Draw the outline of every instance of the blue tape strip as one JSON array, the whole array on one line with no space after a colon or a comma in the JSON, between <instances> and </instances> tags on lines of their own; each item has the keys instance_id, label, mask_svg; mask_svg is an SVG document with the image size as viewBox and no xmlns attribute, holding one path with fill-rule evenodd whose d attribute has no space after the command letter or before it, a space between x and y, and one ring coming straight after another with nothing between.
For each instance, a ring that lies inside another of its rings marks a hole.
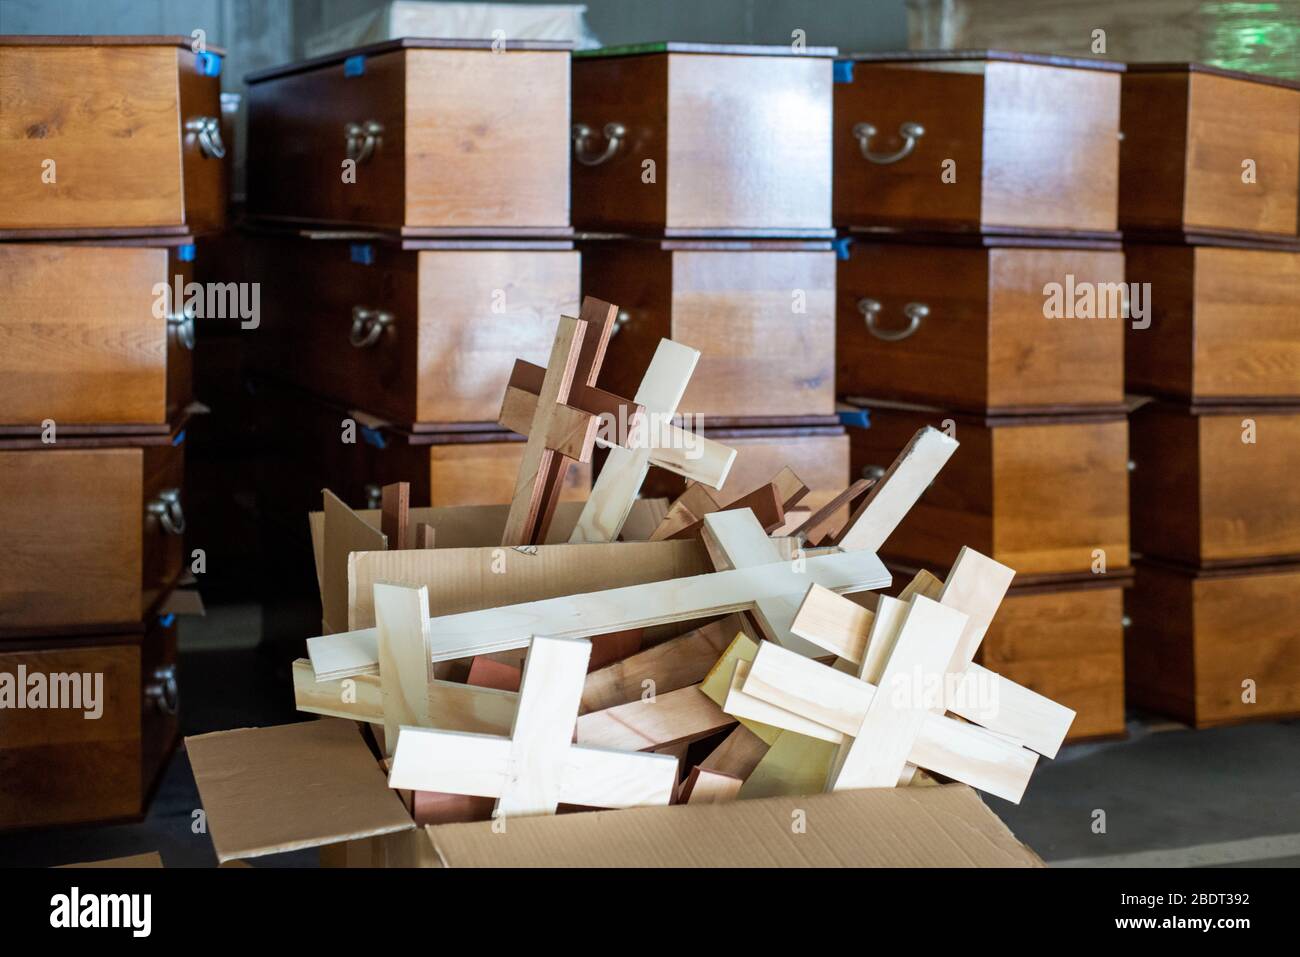
<instances>
[{"instance_id":1,"label":"blue tape strip","mask_svg":"<svg viewBox=\"0 0 1300 957\"><path fill-rule=\"evenodd\" d=\"M352 262L358 264L369 265L373 264L375 259L373 246L369 244L350 244L350 257Z\"/></svg>"},{"instance_id":2,"label":"blue tape strip","mask_svg":"<svg viewBox=\"0 0 1300 957\"><path fill-rule=\"evenodd\" d=\"M170 613L159 617L159 624L165 628L171 626L175 620L175 613Z\"/></svg>"},{"instance_id":3,"label":"blue tape strip","mask_svg":"<svg viewBox=\"0 0 1300 957\"><path fill-rule=\"evenodd\" d=\"M866 428L870 428L870 413L868 409L858 409L856 410L843 410L838 413L841 424L848 427Z\"/></svg>"},{"instance_id":4,"label":"blue tape strip","mask_svg":"<svg viewBox=\"0 0 1300 957\"><path fill-rule=\"evenodd\" d=\"M183 444L186 438L186 430L182 429L173 439L171 444L175 447L178 447Z\"/></svg>"},{"instance_id":5,"label":"blue tape strip","mask_svg":"<svg viewBox=\"0 0 1300 957\"><path fill-rule=\"evenodd\" d=\"M195 260L196 256L196 244L185 244L177 247L177 257L180 262L191 262Z\"/></svg>"},{"instance_id":6,"label":"blue tape strip","mask_svg":"<svg viewBox=\"0 0 1300 957\"><path fill-rule=\"evenodd\" d=\"M846 59L844 60L835 60L833 63L833 82L838 83L852 83L854 75L854 61Z\"/></svg>"},{"instance_id":7,"label":"blue tape strip","mask_svg":"<svg viewBox=\"0 0 1300 957\"><path fill-rule=\"evenodd\" d=\"M362 426L361 430L364 440L369 444L379 449L385 449L387 446L387 440L381 431L367 426Z\"/></svg>"},{"instance_id":8,"label":"blue tape strip","mask_svg":"<svg viewBox=\"0 0 1300 957\"><path fill-rule=\"evenodd\" d=\"M838 260L843 261L847 261L850 257L850 247L853 241L851 237L841 237L832 241L832 245Z\"/></svg>"},{"instance_id":9,"label":"blue tape strip","mask_svg":"<svg viewBox=\"0 0 1300 957\"><path fill-rule=\"evenodd\" d=\"M201 76L216 77L220 76L222 67L222 55L206 51L196 54L196 70Z\"/></svg>"},{"instance_id":10,"label":"blue tape strip","mask_svg":"<svg viewBox=\"0 0 1300 957\"><path fill-rule=\"evenodd\" d=\"M358 54L346 58L344 62L344 73L345 77L355 77L364 75L365 71L366 56L362 54Z\"/></svg>"}]
</instances>

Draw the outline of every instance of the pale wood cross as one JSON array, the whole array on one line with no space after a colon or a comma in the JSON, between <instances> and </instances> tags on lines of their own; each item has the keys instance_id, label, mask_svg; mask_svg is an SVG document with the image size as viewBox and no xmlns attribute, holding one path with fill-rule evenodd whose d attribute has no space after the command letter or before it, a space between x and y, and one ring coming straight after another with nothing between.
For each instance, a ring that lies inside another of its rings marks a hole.
<instances>
[{"instance_id":1,"label":"pale wood cross","mask_svg":"<svg viewBox=\"0 0 1300 957\"><path fill-rule=\"evenodd\" d=\"M1039 753L1055 755L1075 712L969 662L1010 582L1011 570L967 548L962 553L936 601L917 590L906 603L884 597L875 615L849 602L811 587L791 629L857 666L856 674L823 665L764 642L751 662L738 661L724 709L731 714L840 744L826 784L827 790L905 785L919 766L1018 803ZM943 717L948 709L983 726Z\"/></svg>"},{"instance_id":2,"label":"pale wood cross","mask_svg":"<svg viewBox=\"0 0 1300 957\"><path fill-rule=\"evenodd\" d=\"M546 369L518 360L506 389L498 421L505 428L529 436L502 544L511 545L535 544L544 541L569 461L588 461L595 442L610 450L610 457L595 487L570 541L614 541L640 488L639 480L627 495L634 472L626 460L629 450L638 461L644 452L650 463L719 489L724 483L737 453L731 448L687 431L670 422L700 354L669 340L662 340L634 400L630 402L595 387L618 308L593 297L585 297L579 320L562 319ZM620 444L625 434L642 448L629 449ZM601 430L602 419L615 428ZM645 412L653 412L653 421L647 421Z\"/></svg>"},{"instance_id":3,"label":"pale wood cross","mask_svg":"<svg viewBox=\"0 0 1300 957\"><path fill-rule=\"evenodd\" d=\"M389 780L393 788L495 797L497 801L495 816L553 814L560 803L613 808L670 803L676 783L678 763L674 756L573 746L572 742L591 646L586 639L536 637L529 648L510 736L483 735L406 726L400 730Z\"/></svg>"}]
</instances>

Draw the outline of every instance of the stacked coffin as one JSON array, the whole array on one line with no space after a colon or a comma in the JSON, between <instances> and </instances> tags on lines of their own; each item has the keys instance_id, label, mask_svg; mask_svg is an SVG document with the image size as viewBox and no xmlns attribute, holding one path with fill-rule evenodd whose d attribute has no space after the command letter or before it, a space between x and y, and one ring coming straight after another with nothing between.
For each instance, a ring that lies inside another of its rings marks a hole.
<instances>
[{"instance_id":1,"label":"stacked coffin","mask_svg":"<svg viewBox=\"0 0 1300 957\"><path fill-rule=\"evenodd\" d=\"M220 50L192 50L188 37L0 37L0 296L0 522L6 538L0 573L0 828L138 817L178 732L174 617L167 604L186 564L182 501L185 426L192 395L191 375L195 312L185 293L194 266L195 236L222 227L227 179L219 127Z\"/></svg>"},{"instance_id":2,"label":"stacked coffin","mask_svg":"<svg viewBox=\"0 0 1300 957\"><path fill-rule=\"evenodd\" d=\"M266 425L285 439L261 489L274 512L299 516L327 484L356 506L377 503L378 488L399 478L411 482L416 501L439 506L509 502L523 439L498 425L500 402L517 356L544 364L560 315L578 313L580 269L569 220L569 48L560 42L399 39L260 72L249 77L248 213L252 227L247 258L261 287L263 314L256 363ZM572 482L580 496L590 475L581 469Z\"/></svg>"},{"instance_id":3,"label":"stacked coffin","mask_svg":"<svg viewBox=\"0 0 1300 957\"><path fill-rule=\"evenodd\" d=\"M1130 283L1149 284L1150 326L1128 332L1126 376L1129 391L1155 398L1133 412L1132 521L1137 583L1128 598L1132 626L1126 660L1129 701L1201 727L1300 713L1300 604L1300 494L1294 477L1300 469L1300 244L1297 240L1297 157L1300 152L1300 85L1195 65L1151 64L1131 67L1124 79L1121 208Z\"/></svg>"},{"instance_id":4,"label":"stacked coffin","mask_svg":"<svg viewBox=\"0 0 1300 957\"><path fill-rule=\"evenodd\" d=\"M811 491L801 505L817 508L843 488L848 468L848 439L835 416L834 375L835 259L831 242L831 133L832 49L663 43L585 51L572 58L573 219L582 240L584 292L621 305L600 385L611 393L632 396L661 339L667 338L701 351L700 367L674 411L688 427L737 448L737 459L719 498L734 498L769 480L788 462ZM683 491L680 478L655 470L644 494L673 496Z\"/></svg>"},{"instance_id":5,"label":"stacked coffin","mask_svg":"<svg viewBox=\"0 0 1300 957\"><path fill-rule=\"evenodd\" d=\"M1128 456L1123 386L1124 264L1116 224L1121 66L1102 62L987 51L859 55L835 64L835 222L841 229L837 315L837 391L849 408L853 479L879 479L900 439L926 424L945 430L962 444L951 463L884 545L881 553L900 568L946 569L965 542L1018 571L1005 610L982 647L984 665L1078 710L1073 739L1124 733L1122 588L1129 583Z\"/></svg>"}]
</instances>

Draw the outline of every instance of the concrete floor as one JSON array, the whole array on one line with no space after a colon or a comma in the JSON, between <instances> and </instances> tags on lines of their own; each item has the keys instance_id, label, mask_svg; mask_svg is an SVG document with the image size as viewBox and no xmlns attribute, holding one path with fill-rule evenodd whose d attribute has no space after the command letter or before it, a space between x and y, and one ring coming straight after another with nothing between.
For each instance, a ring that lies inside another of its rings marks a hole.
<instances>
[{"instance_id":1,"label":"concrete floor","mask_svg":"<svg viewBox=\"0 0 1300 957\"><path fill-rule=\"evenodd\" d=\"M1065 747L1055 761L1041 760L1021 806L988 796L987 803L1023 841L1054 866L1300 866L1300 720L1197 731L1176 728L1158 719L1134 716L1127 740ZM298 721L284 656L256 647L262 619L256 606L238 605L212 608L206 618L181 620L182 732L187 735L228 728ZM200 804L185 753L180 748L168 766L147 817L141 823L0 835L0 866L38 866L104 859L158 850L168 867L216 865L209 837L191 832L191 814ZM317 861L315 851L280 856L263 864L312 867ZM1096 826L1104 812L1104 833Z\"/></svg>"}]
</instances>

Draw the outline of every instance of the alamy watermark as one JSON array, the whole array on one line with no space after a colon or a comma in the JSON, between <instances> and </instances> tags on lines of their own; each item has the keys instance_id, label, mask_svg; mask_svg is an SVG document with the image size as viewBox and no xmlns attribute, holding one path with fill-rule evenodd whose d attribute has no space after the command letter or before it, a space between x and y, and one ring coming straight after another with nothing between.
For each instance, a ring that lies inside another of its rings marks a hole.
<instances>
[{"instance_id":1,"label":"alamy watermark","mask_svg":"<svg viewBox=\"0 0 1300 957\"><path fill-rule=\"evenodd\" d=\"M242 329L256 329L260 324L260 282L194 283L186 283L183 276L175 275L173 285L163 282L155 283L151 290L154 297L153 316L164 320L180 314L189 319L238 319Z\"/></svg>"},{"instance_id":2,"label":"alamy watermark","mask_svg":"<svg viewBox=\"0 0 1300 957\"><path fill-rule=\"evenodd\" d=\"M103 673L29 672L26 665L19 664L15 673L0 672L0 710L82 710L85 720L98 720L103 715Z\"/></svg>"},{"instance_id":3,"label":"alamy watermark","mask_svg":"<svg viewBox=\"0 0 1300 957\"><path fill-rule=\"evenodd\" d=\"M1145 330L1151 325L1151 283L1098 283L1077 280L1073 274L1067 274L1064 283L1050 282L1043 286L1044 303L1043 316L1049 319L1117 319L1132 320L1132 329Z\"/></svg>"}]
</instances>

